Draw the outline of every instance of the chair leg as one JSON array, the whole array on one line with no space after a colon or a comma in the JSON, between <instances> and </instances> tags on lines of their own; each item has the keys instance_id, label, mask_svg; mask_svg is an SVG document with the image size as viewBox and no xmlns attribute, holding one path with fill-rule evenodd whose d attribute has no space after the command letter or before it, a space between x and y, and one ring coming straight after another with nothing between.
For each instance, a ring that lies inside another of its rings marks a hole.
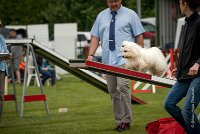
<instances>
[{"instance_id":1,"label":"chair leg","mask_svg":"<svg viewBox=\"0 0 200 134\"><path fill-rule=\"evenodd\" d=\"M36 82L38 87L40 87L39 79L38 78L37 74L36 73L35 80Z\"/></svg>"},{"instance_id":2,"label":"chair leg","mask_svg":"<svg viewBox=\"0 0 200 134\"><path fill-rule=\"evenodd\" d=\"M47 86L50 86L50 78L46 80L46 82Z\"/></svg>"},{"instance_id":3,"label":"chair leg","mask_svg":"<svg viewBox=\"0 0 200 134\"><path fill-rule=\"evenodd\" d=\"M27 88L30 84L31 78L31 76L28 76L27 81Z\"/></svg>"}]
</instances>

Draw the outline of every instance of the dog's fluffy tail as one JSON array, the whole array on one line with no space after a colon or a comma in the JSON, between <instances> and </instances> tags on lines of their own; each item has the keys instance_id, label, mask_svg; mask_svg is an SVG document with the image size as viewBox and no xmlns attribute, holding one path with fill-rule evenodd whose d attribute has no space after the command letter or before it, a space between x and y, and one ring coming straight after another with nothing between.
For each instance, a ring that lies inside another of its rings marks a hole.
<instances>
[{"instance_id":1,"label":"dog's fluffy tail","mask_svg":"<svg viewBox=\"0 0 200 134\"><path fill-rule=\"evenodd\" d=\"M160 64L157 64L158 69L160 69L160 71L165 71L167 67L167 63L164 55L159 48L155 47L152 47L153 50L154 48L155 56L158 56L157 60L159 60L156 62Z\"/></svg>"},{"instance_id":2,"label":"dog's fluffy tail","mask_svg":"<svg viewBox=\"0 0 200 134\"><path fill-rule=\"evenodd\" d=\"M159 48L155 47L151 47L153 48L145 49L145 52L143 52L145 57L146 62L154 68L153 71L155 68L156 72L163 72L165 71L167 67L167 63L165 57Z\"/></svg>"}]
</instances>

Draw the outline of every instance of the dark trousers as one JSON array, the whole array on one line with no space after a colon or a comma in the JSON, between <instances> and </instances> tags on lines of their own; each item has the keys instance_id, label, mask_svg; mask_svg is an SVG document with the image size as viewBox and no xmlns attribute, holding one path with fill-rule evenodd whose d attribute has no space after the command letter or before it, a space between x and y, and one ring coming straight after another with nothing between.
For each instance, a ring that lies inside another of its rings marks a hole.
<instances>
[{"instance_id":1,"label":"dark trousers","mask_svg":"<svg viewBox=\"0 0 200 134\"><path fill-rule=\"evenodd\" d=\"M40 72L42 75L42 84L44 85L46 80L49 78L51 78L51 85L55 85L56 77L56 75L55 70L51 69L47 70L43 70Z\"/></svg>"},{"instance_id":2,"label":"dark trousers","mask_svg":"<svg viewBox=\"0 0 200 134\"><path fill-rule=\"evenodd\" d=\"M5 72L4 71L0 71L0 123L2 119L3 106L4 100L4 94L5 90L4 92L5 84Z\"/></svg>"}]
</instances>

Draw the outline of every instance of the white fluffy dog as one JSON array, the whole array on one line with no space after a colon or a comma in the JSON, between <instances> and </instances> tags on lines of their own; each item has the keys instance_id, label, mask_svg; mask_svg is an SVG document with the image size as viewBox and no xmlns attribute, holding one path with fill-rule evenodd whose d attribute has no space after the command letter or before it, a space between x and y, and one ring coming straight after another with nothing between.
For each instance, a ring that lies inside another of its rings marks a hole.
<instances>
[{"instance_id":1,"label":"white fluffy dog","mask_svg":"<svg viewBox=\"0 0 200 134\"><path fill-rule=\"evenodd\" d=\"M122 55L126 60L126 68L128 69L132 69L136 71L147 72L148 72L154 75L161 75L165 70L167 66L167 64L164 56L160 49L156 47L148 48L143 48L141 47L137 44L133 42L123 41L121 49Z\"/></svg>"}]
</instances>

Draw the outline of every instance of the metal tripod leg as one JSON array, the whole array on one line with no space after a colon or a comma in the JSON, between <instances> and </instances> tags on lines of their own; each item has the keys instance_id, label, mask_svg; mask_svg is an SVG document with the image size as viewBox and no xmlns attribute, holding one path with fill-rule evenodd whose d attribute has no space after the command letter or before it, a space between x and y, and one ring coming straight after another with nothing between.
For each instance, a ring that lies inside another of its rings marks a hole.
<instances>
[{"instance_id":1,"label":"metal tripod leg","mask_svg":"<svg viewBox=\"0 0 200 134\"><path fill-rule=\"evenodd\" d=\"M12 63L13 62L10 62L11 66L11 76L13 88L13 92L15 96L15 102L16 112L18 116L19 114L19 112L17 100L16 86L14 75L14 67Z\"/></svg>"},{"instance_id":2,"label":"metal tripod leg","mask_svg":"<svg viewBox=\"0 0 200 134\"><path fill-rule=\"evenodd\" d=\"M38 79L40 84L40 88L41 94L44 94L43 86L41 80L39 73L39 71L36 59L34 51L31 45L30 48L30 49L32 53L33 59L33 60L35 67ZM47 114L50 114L47 102L47 100L44 101L44 102Z\"/></svg>"},{"instance_id":3,"label":"metal tripod leg","mask_svg":"<svg viewBox=\"0 0 200 134\"><path fill-rule=\"evenodd\" d=\"M26 90L27 77L28 69L28 60L29 50L29 46L30 45L26 44L26 48L27 46L26 51L26 60L24 74L23 88L22 95L21 110L20 116L21 118L24 114L24 98Z\"/></svg>"}]
</instances>

